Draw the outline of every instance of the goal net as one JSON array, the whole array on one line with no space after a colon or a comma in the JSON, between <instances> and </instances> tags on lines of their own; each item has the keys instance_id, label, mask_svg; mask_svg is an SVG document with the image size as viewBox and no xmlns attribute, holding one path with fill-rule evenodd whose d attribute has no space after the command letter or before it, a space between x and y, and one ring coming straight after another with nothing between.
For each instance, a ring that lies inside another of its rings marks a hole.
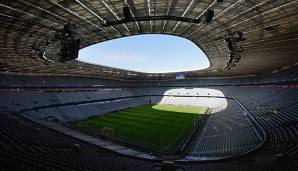
<instances>
[{"instance_id":1,"label":"goal net","mask_svg":"<svg viewBox=\"0 0 298 171\"><path fill-rule=\"evenodd\" d=\"M106 127L102 127L100 130L100 134L103 136L109 137L113 137L115 133L114 128Z\"/></svg>"}]
</instances>

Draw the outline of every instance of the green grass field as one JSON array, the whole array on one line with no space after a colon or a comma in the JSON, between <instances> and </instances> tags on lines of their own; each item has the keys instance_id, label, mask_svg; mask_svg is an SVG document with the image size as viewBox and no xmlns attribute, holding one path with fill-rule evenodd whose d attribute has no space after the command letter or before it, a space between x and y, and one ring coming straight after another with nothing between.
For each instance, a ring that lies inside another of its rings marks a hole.
<instances>
[{"instance_id":1,"label":"green grass field","mask_svg":"<svg viewBox=\"0 0 298 171\"><path fill-rule=\"evenodd\" d=\"M180 106L164 105L148 105L134 108L119 112L113 112L101 117L93 117L76 122L73 126L96 135L102 134L102 128L107 128L112 130L112 137L135 145L151 149L152 150L162 152L175 152L180 144L192 130L193 127L196 120L205 113L208 108L206 107Z\"/></svg>"}]
</instances>

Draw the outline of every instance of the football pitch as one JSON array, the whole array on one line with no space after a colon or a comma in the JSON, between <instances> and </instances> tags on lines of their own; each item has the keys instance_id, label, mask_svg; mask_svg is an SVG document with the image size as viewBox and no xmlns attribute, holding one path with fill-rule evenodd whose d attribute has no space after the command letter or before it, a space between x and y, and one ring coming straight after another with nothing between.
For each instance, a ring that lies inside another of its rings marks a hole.
<instances>
[{"instance_id":1,"label":"football pitch","mask_svg":"<svg viewBox=\"0 0 298 171\"><path fill-rule=\"evenodd\" d=\"M131 144L149 149L154 151L163 152L175 152L181 143L191 132L197 121L203 114L205 114L208 108L206 107L183 106L163 105L146 105L139 107L132 108L122 111L109 113L103 116L90 117L90 118L76 122L73 126L80 129L88 132L94 135L103 135Z\"/></svg>"}]
</instances>

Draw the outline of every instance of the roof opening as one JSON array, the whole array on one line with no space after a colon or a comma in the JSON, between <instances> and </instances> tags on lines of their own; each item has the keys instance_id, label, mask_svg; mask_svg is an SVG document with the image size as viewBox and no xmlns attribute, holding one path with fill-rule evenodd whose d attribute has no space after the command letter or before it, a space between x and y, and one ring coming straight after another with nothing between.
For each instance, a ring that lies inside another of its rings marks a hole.
<instances>
[{"instance_id":1,"label":"roof opening","mask_svg":"<svg viewBox=\"0 0 298 171\"><path fill-rule=\"evenodd\" d=\"M78 61L106 66L145 73L159 73L178 72L198 70L204 69L210 66L209 60L199 47L189 40L180 37L160 34L147 34L143 35L131 36L128 37L120 38L92 45L80 50Z\"/></svg>"}]
</instances>

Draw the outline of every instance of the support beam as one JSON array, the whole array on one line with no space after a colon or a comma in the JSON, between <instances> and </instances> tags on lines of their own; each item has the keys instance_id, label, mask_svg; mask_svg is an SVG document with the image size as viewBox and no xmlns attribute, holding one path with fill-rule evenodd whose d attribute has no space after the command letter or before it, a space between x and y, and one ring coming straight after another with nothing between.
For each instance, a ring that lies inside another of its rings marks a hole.
<instances>
[{"instance_id":1,"label":"support beam","mask_svg":"<svg viewBox=\"0 0 298 171\"><path fill-rule=\"evenodd\" d=\"M180 17L172 16L147 16L145 17L137 17L130 19L125 19L113 21L107 21L107 23L103 24L104 27L116 25L122 24L130 22L143 21L163 20L169 20L182 22L195 23L197 24L201 22L201 19L196 19Z\"/></svg>"}]
</instances>

